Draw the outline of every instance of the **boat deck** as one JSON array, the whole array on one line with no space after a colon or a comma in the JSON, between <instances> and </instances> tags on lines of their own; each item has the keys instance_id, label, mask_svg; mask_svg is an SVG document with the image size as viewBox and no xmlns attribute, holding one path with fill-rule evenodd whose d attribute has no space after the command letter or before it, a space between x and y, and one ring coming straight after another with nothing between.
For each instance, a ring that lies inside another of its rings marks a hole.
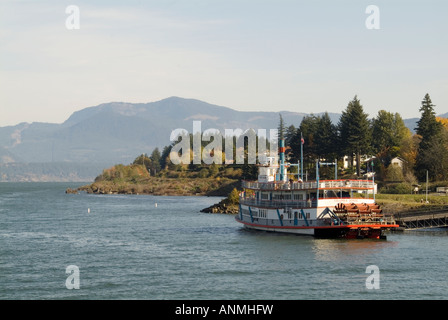
<instances>
[{"instance_id":1,"label":"boat deck","mask_svg":"<svg viewBox=\"0 0 448 320\"><path fill-rule=\"evenodd\" d=\"M272 182L242 181L242 187L247 189L268 191L266 190L288 190L290 191L295 190L299 190L326 189L348 190L352 189L365 190L373 189L374 187L372 181L366 180L322 180L318 182L316 181L297 182L299 181L289 182L278 181Z\"/></svg>"}]
</instances>

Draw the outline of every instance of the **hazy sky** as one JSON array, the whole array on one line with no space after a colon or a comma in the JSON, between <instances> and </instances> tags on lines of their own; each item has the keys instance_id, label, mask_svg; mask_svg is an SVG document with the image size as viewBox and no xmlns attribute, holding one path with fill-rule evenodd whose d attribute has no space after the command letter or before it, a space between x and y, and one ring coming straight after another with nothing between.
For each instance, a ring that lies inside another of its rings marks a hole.
<instances>
[{"instance_id":1,"label":"hazy sky","mask_svg":"<svg viewBox=\"0 0 448 320\"><path fill-rule=\"evenodd\" d=\"M150 102L173 96L196 99L241 110L316 112L341 112L356 94L367 112L373 117L381 109L400 113L404 118L419 117L420 103L426 93L430 94L438 114L448 112L448 1L364 1L360 0L344 1L183 0L133 1L40 1L0 0L0 126L35 121L61 123L77 110L112 101L135 102ZM65 11L69 5L76 5L80 11L80 28L71 30L66 28L66 20L72 16ZM367 29L366 20L371 15L365 11L368 5L376 5L380 11L379 29Z\"/></svg>"}]
</instances>

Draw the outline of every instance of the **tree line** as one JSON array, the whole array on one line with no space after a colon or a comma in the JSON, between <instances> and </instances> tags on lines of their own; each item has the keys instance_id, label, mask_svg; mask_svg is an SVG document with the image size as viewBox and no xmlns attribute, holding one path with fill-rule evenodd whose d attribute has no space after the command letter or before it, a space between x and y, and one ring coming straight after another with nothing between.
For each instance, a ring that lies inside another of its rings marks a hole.
<instances>
[{"instance_id":1,"label":"tree line","mask_svg":"<svg viewBox=\"0 0 448 320\"><path fill-rule=\"evenodd\" d=\"M297 162L300 158L300 145L304 140L303 151L304 163L312 166L316 159L325 159L329 160L340 159L347 155L351 167L358 177L362 176L362 171L374 171L377 177L384 180L393 179L397 169L390 165L393 158L399 157L403 163L402 174L410 180L416 180L425 181L427 172L430 179L435 180L448 180L448 119L436 117L430 95L426 94L421 103L420 111L421 117L417 124L416 133L412 134L405 124L399 113L392 113L381 109L374 119L370 119L357 96L350 101L340 117L338 124L333 124L327 112L319 116L312 114L304 117L298 129L293 124L288 127L282 125L284 119L280 119L279 129L284 136L286 143L289 147L288 156L291 162Z\"/></svg>"},{"instance_id":2,"label":"tree line","mask_svg":"<svg viewBox=\"0 0 448 320\"><path fill-rule=\"evenodd\" d=\"M288 127L280 114L278 129L279 138L285 139L287 161L297 163L301 158L301 145L303 142L303 156L304 168L308 170L312 176L317 158L321 161L332 161L337 160L339 169L345 156L348 158L349 166L348 171L360 177L367 171L375 172L375 177L380 180L406 180L410 182L425 181L427 172L432 181L448 180L448 119L436 117L430 95L426 94L421 102L420 110L421 115L414 134L407 128L400 114L381 110L370 120L357 96L350 101L336 124L332 122L328 114L317 115L311 114L304 117L297 128L291 123ZM225 143L219 144L223 146L223 150L211 150L211 152L222 152L223 164L206 165L202 164L174 165L170 160L171 149L178 142L174 142L170 145L165 146L161 152L156 147L150 155L142 154L135 159L134 164L143 164L152 176L168 171L201 171L208 170L209 176L229 168L239 169L244 179L257 179L257 166L225 164ZM200 139L202 152L215 137ZM249 139L249 135L256 135L254 130L244 137L234 138L233 151L235 160L236 139ZM397 157L401 159L403 167L399 169L391 164L392 160ZM248 143L244 143L244 151L247 156ZM190 142L194 138L190 133ZM256 137L257 149L259 141ZM266 145L269 150L268 139Z\"/></svg>"}]
</instances>

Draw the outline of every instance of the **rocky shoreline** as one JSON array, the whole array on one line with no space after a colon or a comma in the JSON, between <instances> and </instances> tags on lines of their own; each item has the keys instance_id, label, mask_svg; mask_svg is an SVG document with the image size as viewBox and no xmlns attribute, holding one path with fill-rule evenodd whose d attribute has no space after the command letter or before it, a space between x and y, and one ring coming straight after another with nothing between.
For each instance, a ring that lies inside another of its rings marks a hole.
<instances>
[{"instance_id":1,"label":"rocky shoreline","mask_svg":"<svg viewBox=\"0 0 448 320\"><path fill-rule=\"evenodd\" d=\"M119 181L120 182L111 181L103 181L95 182L89 185L82 186L76 189L66 188L66 194L75 194L82 191L91 194L123 194L146 195L177 196L228 196L232 189L239 184L239 180L225 179L184 179L162 178L151 178L141 182Z\"/></svg>"},{"instance_id":2,"label":"rocky shoreline","mask_svg":"<svg viewBox=\"0 0 448 320\"><path fill-rule=\"evenodd\" d=\"M222 201L218 203L211 206L207 208L202 209L201 212L208 213L230 214L238 214L239 210L239 209L238 205L228 205Z\"/></svg>"},{"instance_id":3,"label":"rocky shoreline","mask_svg":"<svg viewBox=\"0 0 448 320\"><path fill-rule=\"evenodd\" d=\"M201 211L201 212L210 213L233 214L238 214L239 212L239 192L235 187L227 196L226 198L222 200L218 203L211 206L202 210Z\"/></svg>"},{"instance_id":4,"label":"rocky shoreline","mask_svg":"<svg viewBox=\"0 0 448 320\"><path fill-rule=\"evenodd\" d=\"M118 184L109 182L95 182L89 185L82 186L75 189L67 188L65 194L77 194L80 192L85 192L91 194L115 194L173 196L225 196L226 198L219 202L207 208L202 209L201 212L208 213L235 214L239 213L238 198L238 193L234 187L240 183L234 180L227 180L217 181L215 180L213 184L203 179L200 184L192 180L185 180L181 181L172 179L153 179L151 183L131 183L127 182Z\"/></svg>"}]
</instances>

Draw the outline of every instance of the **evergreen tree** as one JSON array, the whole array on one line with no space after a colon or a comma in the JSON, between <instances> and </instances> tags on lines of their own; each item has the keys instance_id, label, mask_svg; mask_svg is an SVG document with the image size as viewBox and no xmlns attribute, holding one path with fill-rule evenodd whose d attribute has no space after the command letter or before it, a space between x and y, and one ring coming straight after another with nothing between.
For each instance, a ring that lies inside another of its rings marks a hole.
<instances>
[{"instance_id":1,"label":"evergreen tree","mask_svg":"<svg viewBox=\"0 0 448 320\"><path fill-rule=\"evenodd\" d=\"M328 113L325 113L319 117L312 114L304 117L298 129L293 133L289 130L291 137L287 139L290 141L289 160L294 163L300 160L302 139L304 139L303 154L304 163L309 167L314 166L315 160L319 158L331 161L337 157L336 150L337 152L336 145L337 127L332 123Z\"/></svg>"},{"instance_id":2,"label":"evergreen tree","mask_svg":"<svg viewBox=\"0 0 448 320\"><path fill-rule=\"evenodd\" d=\"M363 107L356 95L353 100L349 102L347 108L343 111L338 124L339 133L339 142L340 150L345 154L351 156L355 155L356 159L356 167L357 175L360 176L361 153L362 155L370 151L371 147L371 132L370 123L368 119L368 115L363 111Z\"/></svg>"},{"instance_id":3,"label":"evergreen tree","mask_svg":"<svg viewBox=\"0 0 448 320\"><path fill-rule=\"evenodd\" d=\"M419 169L416 171L419 179L422 180L426 179L426 170L428 170L429 177L434 180L446 180L448 176L448 154L447 145L445 141L440 136L432 139L426 146L425 149L419 149L417 157L417 165Z\"/></svg>"},{"instance_id":4,"label":"evergreen tree","mask_svg":"<svg viewBox=\"0 0 448 320\"><path fill-rule=\"evenodd\" d=\"M300 160L300 148L301 138L303 137L304 141L306 142L303 149L303 155L304 163L314 163L318 156L318 147L319 147L316 143L316 138L318 134L319 130L319 118L312 114L303 118L299 128L298 133L295 140L297 141L297 155Z\"/></svg>"},{"instance_id":5,"label":"evergreen tree","mask_svg":"<svg viewBox=\"0 0 448 320\"><path fill-rule=\"evenodd\" d=\"M171 151L172 146L170 145L164 147L161 156L160 163L161 169L165 169L170 161L169 155Z\"/></svg>"},{"instance_id":6,"label":"evergreen tree","mask_svg":"<svg viewBox=\"0 0 448 320\"><path fill-rule=\"evenodd\" d=\"M432 102L429 94L426 94L422 101L422 105L419 110L422 114L420 119L417 123L416 133L422 137L422 143L429 142L435 136L436 136L440 133L442 128L442 124L438 122L436 118L434 109L435 105Z\"/></svg>"},{"instance_id":7,"label":"evergreen tree","mask_svg":"<svg viewBox=\"0 0 448 320\"><path fill-rule=\"evenodd\" d=\"M295 136L297 132L297 130L294 125L290 125L286 130L285 135L285 145L286 147L291 146L291 143Z\"/></svg>"},{"instance_id":8,"label":"evergreen tree","mask_svg":"<svg viewBox=\"0 0 448 320\"><path fill-rule=\"evenodd\" d=\"M434 108L429 94L426 94L420 106L421 117L417 124L416 132L421 138L418 148L418 151L416 159L416 172L417 176L420 180L424 180L426 176L426 171L429 171L429 176L434 177L444 175L443 168L443 164L446 151L443 147L443 139L442 130L443 126L436 118Z\"/></svg>"},{"instance_id":9,"label":"evergreen tree","mask_svg":"<svg viewBox=\"0 0 448 320\"><path fill-rule=\"evenodd\" d=\"M280 114L279 113L279 118L278 135L278 139L279 141L284 139L285 137L285 133L286 131L282 115Z\"/></svg>"},{"instance_id":10,"label":"evergreen tree","mask_svg":"<svg viewBox=\"0 0 448 320\"><path fill-rule=\"evenodd\" d=\"M150 170L151 175L155 175L161 171L161 156L160 152L158 148L155 148L151 154L150 159L151 159L151 163L150 167L151 171Z\"/></svg>"},{"instance_id":11,"label":"evergreen tree","mask_svg":"<svg viewBox=\"0 0 448 320\"><path fill-rule=\"evenodd\" d=\"M258 170L257 166L246 164L248 163L246 163L242 165L242 179L245 180L256 180L258 177Z\"/></svg>"},{"instance_id":12,"label":"evergreen tree","mask_svg":"<svg viewBox=\"0 0 448 320\"><path fill-rule=\"evenodd\" d=\"M298 163L296 162L300 160L300 153L301 133L300 128L297 128L294 133L289 140L288 147L289 145L288 154L288 160L293 163Z\"/></svg>"},{"instance_id":13,"label":"evergreen tree","mask_svg":"<svg viewBox=\"0 0 448 320\"><path fill-rule=\"evenodd\" d=\"M317 130L315 134L316 153L320 159L333 160L336 156L336 150L335 146L336 142L337 130L336 126L332 123L330 117L326 111L323 115L317 118Z\"/></svg>"}]
</instances>

